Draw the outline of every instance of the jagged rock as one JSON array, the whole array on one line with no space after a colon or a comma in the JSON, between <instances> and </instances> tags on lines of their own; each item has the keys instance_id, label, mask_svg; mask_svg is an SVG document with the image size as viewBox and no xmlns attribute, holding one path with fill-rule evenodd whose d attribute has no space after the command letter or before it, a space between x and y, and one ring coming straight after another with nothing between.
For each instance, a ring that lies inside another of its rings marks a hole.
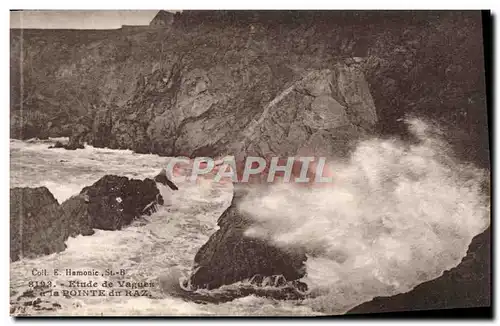
<instances>
[{"instance_id":1,"label":"jagged rock","mask_svg":"<svg viewBox=\"0 0 500 326\"><path fill-rule=\"evenodd\" d=\"M325 96L332 95L333 87L333 82L332 77L333 79L332 71L327 69L322 70L314 72L315 73L311 76L311 80L307 83L301 84L297 87L297 91L313 97Z\"/></svg>"},{"instance_id":2,"label":"jagged rock","mask_svg":"<svg viewBox=\"0 0 500 326\"><path fill-rule=\"evenodd\" d=\"M260 153L264 151L282 152L285 147L287 153L295 154L302 139L307 141L312 134L308 128L333 129L354 123L346 113L349 109L341 94L336 76L343 76L357 85L365 82L362 73L354 74L345 66L346 73L339 72L343 64L328 64L328 68L317 68L306 70L274 62L253 61L247 65L237 65L230 68L211 59L203 52L190 52L186 60L166 55L165 64L156 65L154 70L123 81L128 84L134 81L135 85L127 88L129 97L121 106L103 105L97 110L91 121L77 119L67 148L78 148L86 141L94 146L134 150L139 153L157 153L163 155L182 155L189 156L231 154L238 151ZM235 59L250 60L254 50L241 49L231 54ZM364 92L361 100L365 105L372 102L369 92ZM372 108L368 107L367 115L371 115ZM359 103L356 98L349 103ZM365 120L375 122L370 117ZM295 139L300 134L300 140Z\"/></svg>"},{"instance_id":3,"label":"jagged rock","mask_svg":"<svg viewBox=\"0 0 500 326\"><path fill-rule=\"evenodd\" d=\"M250 284L257 285L257 286L261 286L264 279L264 278L261 274L257 274L253 276L251 276L253 277L249 280Z\"/></svg>"},{"instance_id":4,"label":"jagged rock","mask_svg":"<svg viewBox=\"0 0 500 326\"><path fill-rule=\"evenodd\" d=\"M178 188L167 176L166 170L164 169L162 169L158 175L154 178L155 181L169 187L173 190L178 190Z\"/></svg>"},{"instance_id":5,"label":"jagged rock","mask_svg":"<svg viewBox=\"0 0 500 326\"><path fill-rule=\"evenodd\" d=\"M62 122L61 123L55 122L49 122L50 127L49 128L49 132L48 130L49 137L70 137L72 132L73 125L71 124L66 123Z\"/></svg>"},{"instance_id":6,"label":"jagged rock","mask_svg":"<svg viewBox=\"0 0 500 326\"><path fill-rule=\"evenodd\" d=\"M251 223L251 219L237 210L237 203L242 197L236 192L231 205L218 220L219 228L200 249L195 257L195 271L189 279L193 287L213 289L225 284L229 284L251 278L258 274L262 277L281 275L288 281L296 280L304 276L306 256L300 252L288 251L274 246L263 240L247 237L243 233Z\"/></svg>"},{"instance_id":7,"label":"jagged rock","mask_svg":"<svg viewBox=\"0 0 500 326\"><path fill-rule=\"evenodd\" d=\"M33 314L33 312L42 311L53 311L62 307L59 303L52 302L53 298L51 300L49 294L52 289L45 287L36 286L25 291L14 300L10 302L10 314L17 316L28 316Z\"/></svg>"},{"instance_id":8,"label":"jagged rock","mask_svg":"<svg viewBox=\"0 0 500 326\"><path fill-rule=\"evenodd\" d=\"M198 117L210 109L213 104L220 100L220 96L210 93L211 83L208 72L197 68L190 71L183 76L178 93L175 109L175 115L178 120L176 121L179 123L186 119Z\"/></svg>"},{"instance_id":9,"label":"jagged rock","mask_svg":"<svg viewBox=\"0 0 500 326\"><path fill-rule=\"evenodd\" d=\"M361 314L421 310L484 307L491 306L491 230L489 226L484 232L473 238L466 255L458 266L444 272L442 276L417 286L409 292L387 297L377 297L350 310L347 314Z\"/></svg>"},{"instance_id":10,"label":"jagged rock","mask_svg":"<svg viewBox=\"0 0 500 326\"><path fill-rule=\"evenodd\" d=\"M80 194L84 199L79 201L80 205L85 205L86 209L82 211L82 215L88 215L92 222L91 224L93 228L108 230L116 230L128 225L135 219L143 215L149 215L156 210L156 205L163 205L163 199L155 183L152 179L138 180L125 177L110 175L106 175L90 186L83 188Z\"/></svg>"},{"instance_id":11,"label":"jagged rock","mask_svg":"<svg viewBox=\"0 0 500 326\"><path fill-rule=\"evenodd\" d=\"M287 280L281 275L274 275L270 277L270 282L269 282L271 286L280 287L286 286L287 282Z\"/></svg>"},{"instance_id":12,"label":"jagged rock","mask_svg":"<svg viewBox=\"0 0 500 326\"><path fill-rule=\"evenodd\" d=\"M78 103L77 107L88 107L88 115L78 110L67 149L81 148L85 141L95 146L134 150L139 153L154 153L171 156L235 155L239 152L258 154L276 153L293 155L297 153L299 145L309 140L315 130L334 129L354 124L368 130L375 124L374 107L363 72L339 62L331 62L320 67L306 70L299 65L288 65L273 59L260 60L265 42L247 40L245 46L225 54L203 47L179 57L175 55L177 44L172 40L170 49L160 63L154 62L146 69L143 56L125 67L119 66L116 71L131 77L121 79L123 95L114 80L104 79L108 84L88 88L101 80L92 75L93 67L86 61L80 65L87 66L85 89L97 90L103 104L98 108L86 103ZM140 39L125 41L118 36L112 41L94 44L100 54L89 54L89 62L105 54L114 55L116 46L124 42L140 43ZM76 72L74 66L68 67L63 65L58 68L63 79L82 74ZM254 27L252 34L257 33ZM210 38L218 36L210 34Z\"/></svg>"},{"instance_id":13,"label":"jagged rock","mask_svg":"<svg viewBox=\"0 0 500 326\"><path fill-rule=\"evenodd\" d=\"M341 127L331 130L317 130L310 136L308 140L303 142L298 151L298 155L307 156L326 157L330 159L342 159L347 157L350 150L355 147L356 143L361 139L367 135L366 131L353 125Z\"/></svg>"},{"instance_id":14,"label":"jagged rock","mask_svg":"<svg viewBox=\"0 0 500 326\"><path fill-rule=\"evenodd\" d=\"M237 12L217 11L187 12L177 15L167 43L159 30L123 36L123 31L104 31L91 37L71 38L72 32L11 31L11 137L18 138L44 137L47 119L61 114L49 131L50 136L65 136L69 130L74 131L70 141L72 148L81 147L85 139L95 134L96 144L103 144L109 125L108 114L112 115L109 147L131 149L137 152L187 156L233 154L237 151L259 155L294 155L301 151L324 156L345 156L352 142L375 129L384 134L401 134L398 119L409 113L434 119L461 132L459 137L448 137L464 151L463 159L489 166L487 118L485 110L484 73L481 14L477 12L415 12L399 13L375 12L355 13L341 12ZM249 222L231 206L219 220L220 228L202 248L195 259L201 268L192 276L196 285L213 287L249 276L245 269L258 273L262 268L267 276L280 272L275 257L286 257L290 275L299 277L301 259L271 247L268 262L259 253L269 248L267 244L242 237L242 230ZM92 123L80 126L79 117L92 117L91 103L97 99L118 105L117 109L107 108L107 113L98 113ZM80 211L89 199L84 198L70 204ZM26 116L25 112L45 112L43 119ZM118 226L106 220L105 226ZM258 254L246 261L247 254ZM339 57L353 58L339 62Z\"/></svg>"},{"instance_id":15,"label":"jagged rock","mask_svg":"<svg viewBox=\"0 0 500 326\"><path fill-rule=\"evenodd\" d=\"M84 145L80 143L76 142L71 142L68 144L63 146L64 149L69 150L84 149Z\"/></svg>"},{"instance_id":16,"label":"jagged rock","mask_svg":"<svg viewBox=\"0 0 500 326\"><path fill-rule=\"evenodd\" d=\"M378 120L377 114L374 102L371 95L369 87L362 70L356 66L350 66L343 64L337 64L336 75L336 81L339 93L342 97L347 107L346 111L353 124L366 128L372 128Z\"/></svg>"}]
</instances>

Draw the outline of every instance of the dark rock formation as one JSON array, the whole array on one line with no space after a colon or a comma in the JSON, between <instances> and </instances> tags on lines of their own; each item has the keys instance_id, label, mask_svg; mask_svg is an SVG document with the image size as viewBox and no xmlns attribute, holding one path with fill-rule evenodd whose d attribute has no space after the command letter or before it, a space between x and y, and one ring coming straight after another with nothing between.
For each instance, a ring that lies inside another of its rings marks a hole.
<instances>
[{"instance_id":1,"label":"dark rock formation","mask_svg":"<svg viewBox=\"0 0 500 326\"><path fill-rule=\"evenodd\" d=\"M52 289L46 286L44 287L40 286L36 286L29 289L20 294L15 300L11 300L10 305L10 314L16 316L29 316L36 312L41 311L54 311L61 308L60 304L56 302L53 302L54 298L51 298L50 294ZM11 293L11 298L17 294Z\"/></svg>"},{"instance_id":2,"label":"dark rock formation","mask_svg":"<svg viewBox=\"0 0 500 326\"><path fill-rule=\"evenodd\" d=\"M92 129L90 143L95 147L107 147L109 144L109 139L111 138L112 120L111 110L105 108L101 108L96 114L92 125Z\"/></svg>"},{"instance_id":3,"label":"dark rock formation","mask_svg":"<svg viewBox=\"0 0 500 326\"><path fill-rule=\"evenodd\" d=\"M156 205L163 205L163 199L155 183L152 179L138 180L125 177L110 175L106 175L92 185L87 187L83 188L79 195L85 199L79 199L80 206L85 205L86 209L81 213L89 216L92 222L92 228L108 230L116 230L130 224L134 219L143 215L149 215L156 210Z\"/></svg>"},{"instance_id":4,"label":"dark rock formation","mask_svg":"<svg viewBox=\"0 0 500 326\"><path fill-rule=\"evenodd\" d=\"M486 307L491 306L491 226L487 230L473 238L466 255L458 266L444 273L439 278L420 284L409 292L389 297L377 297L350 310L347 314L354 314L377 313L420 310Z\"/></svg>"},{"instance_id":5,"label":"dark rock formation","mask_svg":"<svg viewBox=\"0 0 500 326\"><path fill-rule=\"evenodd\" d=\"M49 148L64 148L65 145L59 141L55 141L57 142L53 145L49 146Z\"/></svg>"},{"instance_id":6,"label":"dark rock formation","mask_svg":"<svg viewBox=\"0 0 500 326\"><path fill-rule=\"evenodd\" d=\"M32 189L30 188L14 188L10 190L10 257L12 262L22 257L37 256L65 250L64 238L61 234L61 228L59 228L59 204L47 188L42 187Z\"/></svg>"},{"instance_id":7,"label":"dark rock formation","mask_svg":"<svg viewBox=\"0 0 500 326\"><path fill-rule=\"evenodd\" d=\"M195 288L204 288L213 289L225 284L229 284L251 278L259 274L263 277L282 275L285 283L303 277L305 272L304 264L306 257L303 253L283 250L270 244L263 240L246 237L243 233L251 223L251 219L237 210L237 202L244 194L237 191L231 205L218 220L219 228L201 248L195 256L195 270L190 279L191 285Z\"/></svg>"},{"instance_id":8,"label":"dark rock formation","mask_svg":"<svg viewBox=\"0 0 500 326\"><path fill-rule=\"evenodd\" d=\"M79 140L75 140L74 137L69 143L65 144L57 140L55 144L48 147L49 149L58 148L63 148L69 150L83 149L84 147L84 146Z\"/></svg>"},{"instance_id":9,"label":"dark rock formation","mask_svg":"<svg viewBox=\"0 0 500 326\"><path fill-rule=\"evenodd\" d=\"M371 129L372 121L377 120L376 130L385 134L400 134L406 128L397 120L409 113L436 119L454 135L448 138L459 148L466 148L465 159L488 165L488 155L485 104L482 30L480 12L431 12L425 11L383 12L303 11L186 11L175 15L174 24L168 29L161 28L129 33L123 30L105 31L11 30L11 136L24 139L47 134L52 137L72 132L74 148L85 141L96 146L131 149L138 152L188 156L230 154L236 149L261 152L279 150L294 153L298 143L304 146L331 143L342 145L345 139ZM366 83L370 86L377 113L364 91ZM298 87L303 80L310 80L310 86ZM81 117L89 118L89 122L82 123Z\"/></svg>"},{"instance_id":10,"label":"dark rock formation","mask_svg":"<svg viewBox=\"0 0 500 326\"><path fill-rule=\"evenodd\" d=\"M164 27L172 25L174 17L174 14L163 10L160 10L155 17L151 21L149 26L154 27Z\"/></svg>"},{"instance_id":11,"label":"dark rock formation","mask_svg":"<svg viewBox=\"0 0 500 326\"><path fill-rule=\"evenodd\" d=\"M88 222L75 223L74 216L61 209L57 201L47 188L43 187L36 188L12 188L10 191L10 253L11 261L15 261L23 257L29 258L61 251L66 248L64 241L70 236L81 234L88 235L94 233Z\"/></svg>"},{"instance_id":12,"label":"dark rock formation","mask_svg":"<svg viewBox=\"0 0 500 326\"><path fill-rule=\"evenodd\" d=\"M88 132L88 127L82 124L78 124L76 125L75 125L71 135L69 138L69 140L68 144L64 146L65 149L70 150L83 149L84 147L84 138Z\"/></svg>"},{"instance_id":13,"label":"dark rock formation","mask_svg":"<svg viewBox=\"0 0 500 326\"><path fill-rule=\"evenodd\" d=\"M138 180L108 174L92 185L82 189L81 193L68 199L60 205L48 189L44 187L34 188L11 188L10 193L10 253L11 261L16 261L23 257L34 257L62 251L66 248L65 241L70 237L81 235L92 235L95 229L116 230L128 225L137 217L155 212L158 204L163 206L163 200L155 183L152 179Z\"/></svg>"},{"instance_id":14,"label":"dark rock formation","mask_svg":"<svg viewBox=\"0 0 500 326\"><path fill-rule=\"evenodd\" d=\"M88 204L82 196L73 196L62 203L60 207L62 216L64 220L68 222L66 226L67 233L69 237L74 237L80 234L85 236L94 234L94 228L97 228L93 225L93 221L91 217L87 212L87 204Z\"/></svg>"},{"instance_id":15,"label":"dark rock formation","mask_svg":"<svg viewBox=\"0 0 500 326\"><path fill-rule=\"evenodd\" d=\"M186 151L187 155L203 155L228 151L240 156L253 155L262 157L303 155L308 156L345 157L356 141L370 133L377 121L377 115L369 89L359 66L353 65L349 66L341 62L328 69L309 71L288 84L264 106L257 116L249 117L241 132L229 124L224 126L217 123L190 119L175 143ZM279 248L269 244L264 240L247 237L243 234L252 223L251 219L238 211L237 204L240 197L245 195L247 185L240 185L231 205L219 219L218 223L220 228L199 251L195 258L196 269L191 278L191 284L195 287L213 288L251 278L257 274L264 276L283 275L286 281L296 280L304 276L304 253ZM232 116L231 121L242 121L246 118L234 110L226 112L224 116ZM214 137L207 138L204 133L198 133L201 128Z\"/></svg>"},{"instance_id":16,"label":"dark rock formation","mask_svg":"<svg viewBox=\"0 0 500 326\"><path fill-rule=\"evenodd\" d=\"M167 177L166 170L164 169L162 169L158 175L154 178L155 181L164 185L167 186L173 190L178 190L178 187Z\"/></svg>"}]
</instances>

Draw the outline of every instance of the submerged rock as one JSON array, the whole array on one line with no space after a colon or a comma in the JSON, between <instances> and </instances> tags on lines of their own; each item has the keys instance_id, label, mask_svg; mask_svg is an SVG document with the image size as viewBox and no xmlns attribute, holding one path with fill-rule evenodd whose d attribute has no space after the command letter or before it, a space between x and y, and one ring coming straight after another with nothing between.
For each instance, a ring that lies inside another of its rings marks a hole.
<instances>
[{"instance_id":1,"label":"submerged rock","mask_svg":"<svg viewBox=\"0 0 500 326\"><path fill-rule=\"evenodd\" d=\"M163 199L155 183L152 179L138 180L120 176L106 175L92 185L82 189L79 195L85 197L86 210L82 212L90 217L92 226L94 228L106 230L116 230L130 224L134 219L144 215L149 215L155 211L157 204L163 205Z\"/></svg>"},{"instance_id":2,"label":"submerged rock","mask_svg":"<svg viewBox=\"0 0 500 326\"><path fill-rule=\"evenodd\" d=\"M155 181L164 185L167 186L173 190L178 190L178 187L167 177L166 170L164 169L162 169L158 175L154 178Z\"/></svg>"}]
</instances>

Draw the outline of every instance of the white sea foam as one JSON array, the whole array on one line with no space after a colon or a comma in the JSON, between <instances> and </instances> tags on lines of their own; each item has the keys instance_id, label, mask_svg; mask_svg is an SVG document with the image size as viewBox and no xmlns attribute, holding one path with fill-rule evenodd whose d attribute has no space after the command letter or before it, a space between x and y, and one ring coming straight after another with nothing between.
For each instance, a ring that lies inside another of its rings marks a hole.
<instances>
[{"instance_id":1,"label":"white sea foam","mask_svg":"<svg viewBox=\"0 0 500 326\"><path fill-rule=\"evenodd\" d=\"M409 128L421 142L413 145L394 140L373 139L359 143L347 164L333 164L329 167L333 173L334 181L332 186L306 189L289 184L274 185L269 192L263 195L255 194L241 203L240 208L253 216L257 224L246 231L247 235L264 238L282 247L300 247L308 252L306 280L314 298L307 300L308 304L322 311L340 313L375 296L389 295L408 291L418 284L437 277L445 270L457 265L465 254L472 237L483 231L489 224L489 199L480 191L487 177L486 172L469 165L457 163L450 155L449 149L438 130L420 120L409 120Z\"/></svg>"}]
</instances>

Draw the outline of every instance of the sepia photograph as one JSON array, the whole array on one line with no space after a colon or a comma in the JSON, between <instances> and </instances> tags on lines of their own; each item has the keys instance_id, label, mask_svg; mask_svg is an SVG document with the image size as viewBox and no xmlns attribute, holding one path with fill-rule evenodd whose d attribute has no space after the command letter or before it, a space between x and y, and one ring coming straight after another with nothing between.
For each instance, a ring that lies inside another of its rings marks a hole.
<instances>
[{"instance_id":1,"label":"sepia photograph","mask_svg":"<svg viewBox=\"0 0 500 326\"><path fill-rule=\"evenodd\" d=\"M11 317L152 317L306 317L445 316L492 317L491 232L491 85L492 13L484 10L41 10L10 10L9 170L10 310Z\"/></svg>"}]
</instances>

